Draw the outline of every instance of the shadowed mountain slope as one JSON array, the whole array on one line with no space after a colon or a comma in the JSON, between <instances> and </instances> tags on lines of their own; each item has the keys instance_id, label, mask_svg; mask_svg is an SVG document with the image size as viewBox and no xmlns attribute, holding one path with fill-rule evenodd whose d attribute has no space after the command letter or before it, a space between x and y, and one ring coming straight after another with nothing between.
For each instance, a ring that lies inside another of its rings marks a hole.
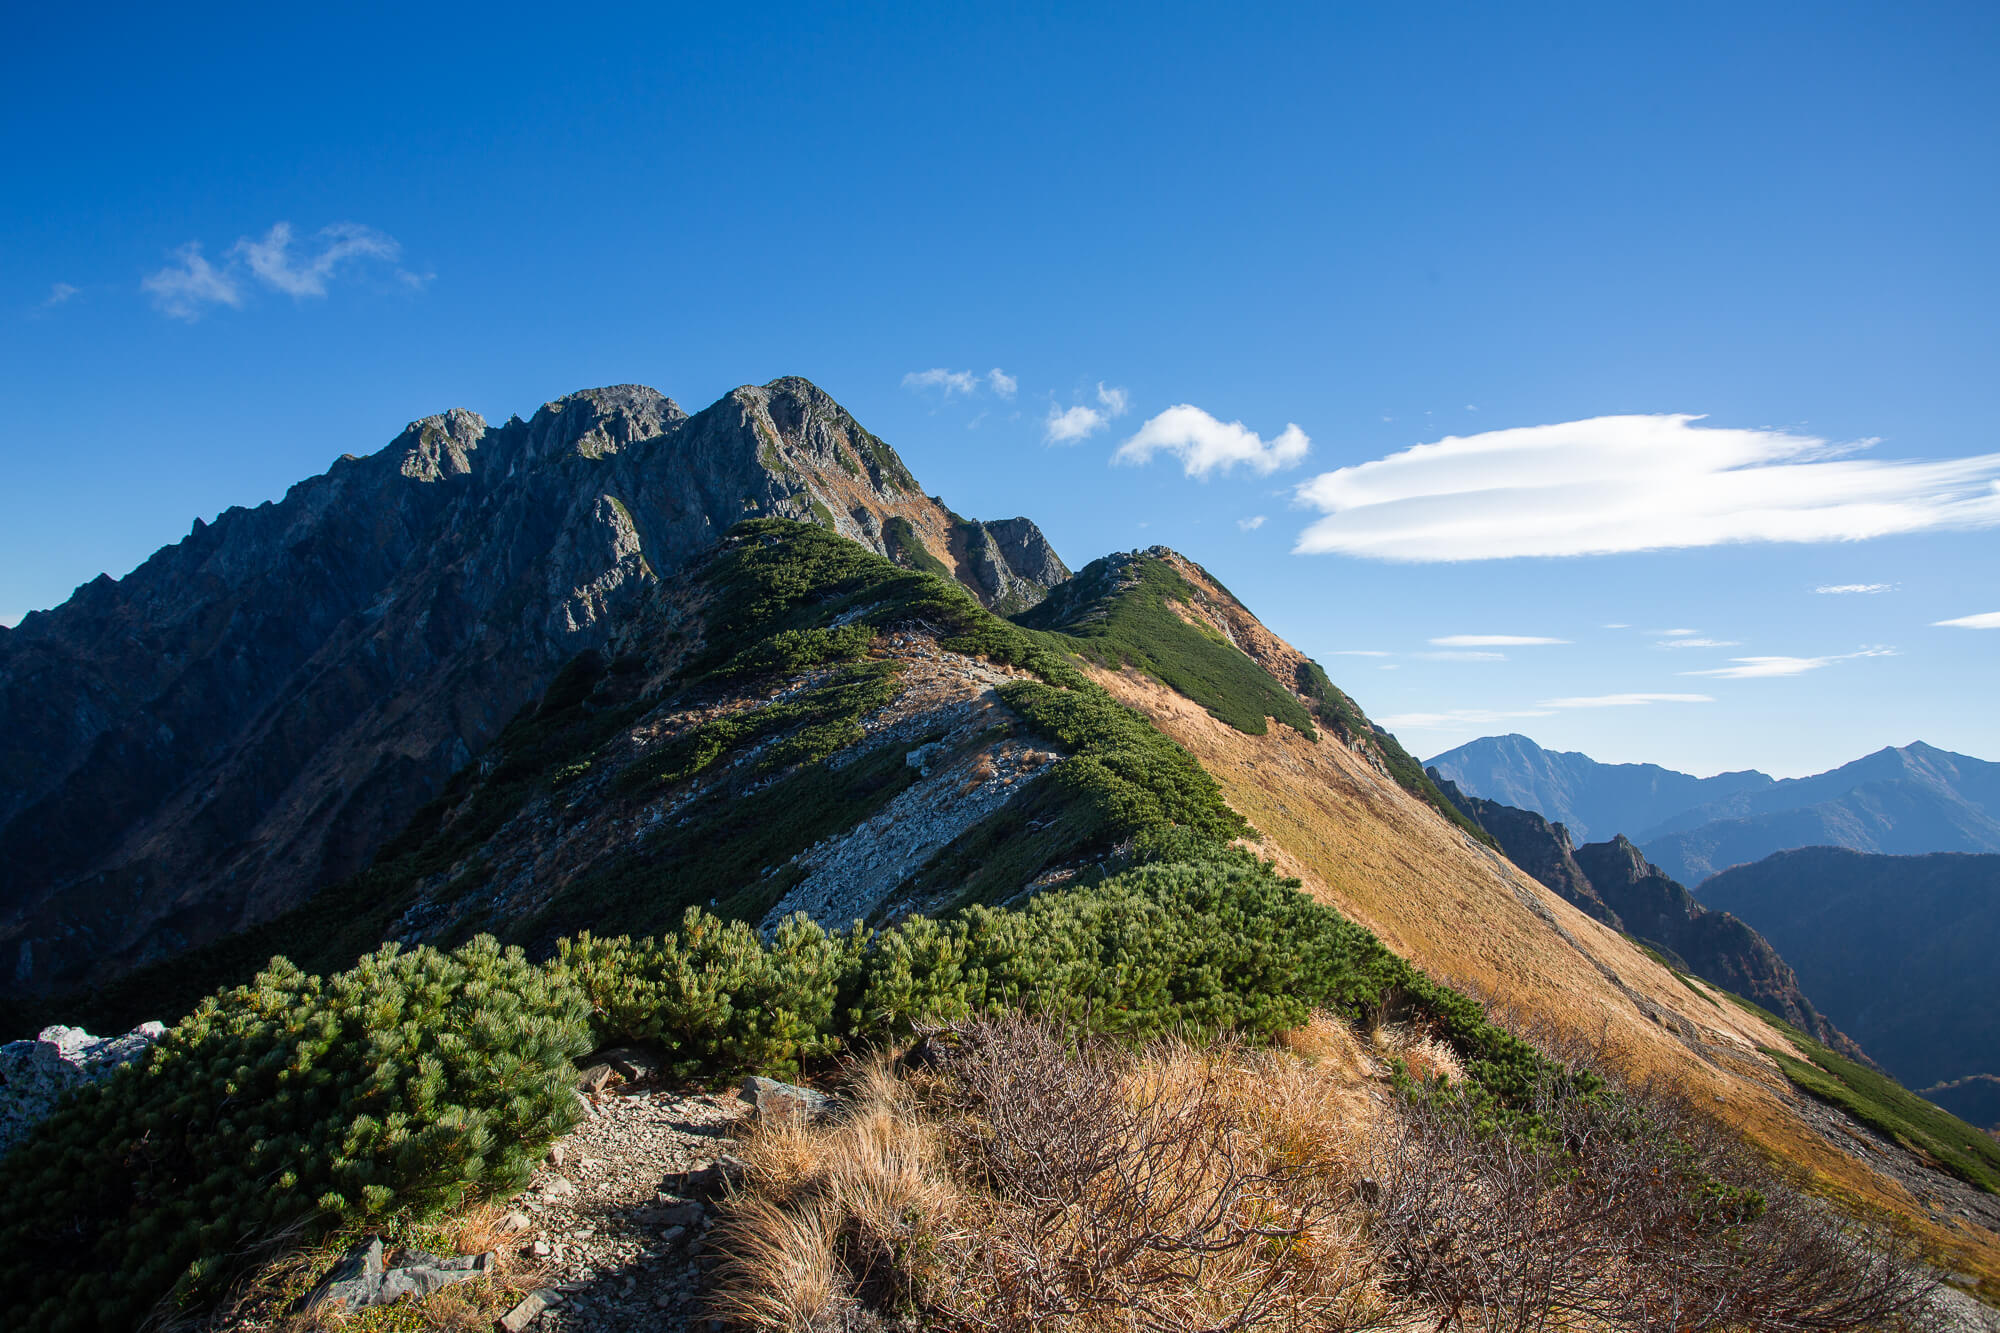
<instances>
[{"instance_id":1,"label":"shadowed mountain slope","mask_svg":"<svg viewBox=\"0 0 2000 1333\"><path fill-rule=\"evenodd\" d=\"M2000 855L1939 853L1896 857L1821 847L1776 853L1758 862L1724 871L1704 885L1703 902L1744 917L1778 945L1828 1015L1857 1037L1897 1078L1949 1110L1982 1125L2000 1125L2000 916Z\"/></svg>"},{"instance_id":2,"label":"shadowed mountain slope","mask_svg":"<svg viewBox=\"0 0 2000 1333\"><path fill-rule=\"evenodd\" d=\"M602 647L655 583L711 549L737 520L762 514L811 521L907 564L921 557L994 606L1029 606L1068 571L1026 519L988 527L961 519L921 491L895 452L804 379L739 389L692 418L654 390L629 385L578 393L496 427L463 410L415 422L376 455L344 458L276 503L229 511L117 581L104 576L0 637L0 961L0 986L38 994L173 952L272 916L360 867L580 651Z\"/></svg>"},{"instance_id":3,"label":"shadowed mountain slope","mask_svg":"<svg viewBox=\"0 0 2000 1333\"><path fill-rule=\"evenodd\" d=\"M1646 860L1640 850L1624 837L1572 849L1567 827L1550 823L1537 813L1466 795L1434 769L1430 773L1447 796L1494 837L1510 860L1588 915L1658 951L1667 963L1762 1005L1846 1057L1867 1060L1860 1048L1819 1013L1803 991L1793 970L1757 931L1725 911L1712 910Z\"/></svg>"}]
</instances>

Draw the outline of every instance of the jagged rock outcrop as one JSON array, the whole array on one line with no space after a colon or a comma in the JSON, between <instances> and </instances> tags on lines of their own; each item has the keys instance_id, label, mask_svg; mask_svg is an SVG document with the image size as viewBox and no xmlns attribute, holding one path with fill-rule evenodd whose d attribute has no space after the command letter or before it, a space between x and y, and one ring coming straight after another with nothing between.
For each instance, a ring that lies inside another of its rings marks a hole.
<instances>
[{"instance_id":1,"label":"jagged rock outcrop","mask_svg":"<svg viewBox=\"0 0 2000 1333\"><path fill-rule=\"evenodd\" d=\"M1531 811L1468 795L1435 767L1428 772L1448 798L1493 837L1512 862L1588 915L1656 949L1678 967L1764 1006L1836 1050L1866 1060L1859 1047L1819 1012L1801 988L1795 971L1757 931L1728 912L1708 910L1685 888L1648 861L1639 847L1623 836L1573 849L1568 828Z\"/></svg>"},{"instance_id":2,"label":"jagged rock outcrop","mask_svg":"<svg viewBox=\"0 0 2000 1333\"><path fill-rule=\"evenodd\" d=\"M167 1032L160 1022L147 1022L120 1037L98 1038L79 1028L57 1025L44 1028L36 1038L0 1044L0 1156L4 1154L51 1112L64 1096L82 1084L104 1078L122 1065L140 1057Z\"/></svg>"},{"instance_id":3,"label":"jagged rock outcrop","mask_svg":"<svg viewBox=\"0 0 2000 1333\"><path fill-rule=\"evenodd\" d=\"M268 918L358 868L578 652L602 646L645 589L712 546L738 519L771 515L818 523L883 554L890 519L989 605L1032 603L1063 566L1026 519L994 524L970 559L958 518L919 487L898 456L811 383L791 378L739 389L692 417L654 389L627 385L578 393L495 427L462 409L414 422L378 454L343 458L275 503L229 511L117 581L103 576L0 637L0 913L0 1000L75 986Z\"/></svg>"}]
</instances>

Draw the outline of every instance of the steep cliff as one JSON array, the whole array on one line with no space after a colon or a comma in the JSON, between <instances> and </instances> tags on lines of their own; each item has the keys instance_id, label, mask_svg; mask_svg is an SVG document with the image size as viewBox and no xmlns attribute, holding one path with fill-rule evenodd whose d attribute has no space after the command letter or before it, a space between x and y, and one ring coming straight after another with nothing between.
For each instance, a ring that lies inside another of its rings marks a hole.
<instances>
[{"instance_id":1,"label":"steep cliff","mask_svg":"<svg viewBox=\"0 0 2000 1333\"><path fill-rule=\"evenodd\" d=\"M1027 606L1067 572L1031 523L969 524L923 493L895 452L804 379L740 388L692 418L651 388L623 386L577 393L497 427L461 410L414 422L377 454L345 458L274 503L229 511L119 580L101 576L55 610L31 614L0 638L0 925L0 983L20 995L73 985L267 919L357 869L578 652L603 646L651 586L706 552L741 518L773 515L817 523L884 555L891 523L940 566L989 604Z\"/></svg>"}]
</instances>

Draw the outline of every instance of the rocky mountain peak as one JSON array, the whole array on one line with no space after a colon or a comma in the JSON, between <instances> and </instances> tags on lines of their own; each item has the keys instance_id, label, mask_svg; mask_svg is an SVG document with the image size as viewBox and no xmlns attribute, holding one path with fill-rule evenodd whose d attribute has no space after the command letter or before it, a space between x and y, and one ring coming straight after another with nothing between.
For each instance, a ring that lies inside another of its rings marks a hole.
<instances>
[{"instance_id":1,"label":"rocky mountain peak","mask_svg":"<svg viewBox=\"0 0 2000 1333\"><path fill-rule=\"evenodd\" d=\"M658 390L631 384L581 390L496 427L462 408L413 421L385 447L294 485L280 501L229 510L121 579L99 578L0 638L0 767L12 778L0 801L0 980L32 992L77 983L266 918L354 870L576 654L605 646L659 583L703 556L741 519L780 517L820 525L904 565L954 577L994 610L1025 610L1069 573L1033 522L965 520L925 493L898 454L810 381L792 376L736 390L692 417Z\"/></svg>"}]
</instances>

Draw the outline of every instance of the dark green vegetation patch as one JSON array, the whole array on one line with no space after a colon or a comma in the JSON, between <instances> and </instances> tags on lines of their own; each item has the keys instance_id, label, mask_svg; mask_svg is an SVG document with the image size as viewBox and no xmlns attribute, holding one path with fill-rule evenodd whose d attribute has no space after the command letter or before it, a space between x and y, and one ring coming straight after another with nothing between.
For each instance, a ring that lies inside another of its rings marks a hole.
<instances>
[{"instance_id":1,"label":"dark green vegetation patch","mask_svg":"<svg viewBox=\"0 0 2000 1333\"><path fill-rule=\"evenodd\" d=\"M1804 1061L1771 1048L1762 1048L1798 1088L1842 1110L1911 1150L1928 1156L1953 1175L1989 1193L2000 1193L2000 1141L1902 1087L1889 1077L1836 1054L1794 1026L1752 1002L1726 992L1729 998L1784 1033L1810 1060Z\"/></svg>"}]
</instances>

